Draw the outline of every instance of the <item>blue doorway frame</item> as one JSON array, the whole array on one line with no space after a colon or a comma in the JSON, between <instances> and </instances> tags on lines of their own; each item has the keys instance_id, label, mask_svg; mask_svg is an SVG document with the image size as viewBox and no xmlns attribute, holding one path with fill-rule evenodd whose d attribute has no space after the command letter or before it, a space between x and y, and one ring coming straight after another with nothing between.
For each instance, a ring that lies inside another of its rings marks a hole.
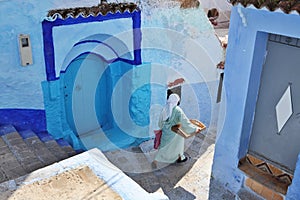
<instances>
[{"instance_id":1,"label":"blue doorway frame","mask_svg":"<svg viewBox=\"0 0 300 200\"><path fill-rule=\"evenodd\" d=\"M53 30L54 27L59 27L77 24L93 22L100 22L117 19L126 18L131 18L132 22L133 44L133 57L127 57L117 55L114 59L109 61L110 64L115 63L119 61L125 63L130 66L138 65L142 63L141 56L141 13L138 9L132 12L126 11L122 13L108 13L104 16L102 15L85 17L79 16L76 18L69 18L63 19L57 18L52 21L44 20L42 23L45 63L46 81L42 82L44 97L47 125L48 132L57 139L59 138L63 138L69 141L75 149L82 149L82 144L76 135L72 130L72 123L71 126L66 118L66 112L61 112L65 110L65 104L63 96L63 91L61 87L62 83L61 77L58 77L56 70L64 66L55 66L55 56ZM111 50L114 51L114 47L105 45ZM73 45L81 45L81 41L80 41ZM82 54L91 53L87 51L83 51ZM90 40L89 42L98 42ZM61 75L65 71L61 71Z\"/></svg>"}]
</instances>

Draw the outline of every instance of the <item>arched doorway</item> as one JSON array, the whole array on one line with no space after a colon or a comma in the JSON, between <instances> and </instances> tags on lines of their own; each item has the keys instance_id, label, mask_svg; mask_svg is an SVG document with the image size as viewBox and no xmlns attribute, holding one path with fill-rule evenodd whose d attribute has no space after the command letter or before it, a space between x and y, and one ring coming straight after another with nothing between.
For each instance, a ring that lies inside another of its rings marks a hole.
<instances>
[{"instance_id":1,"label":"arched doorway","mask_svg":"<svg viewBox=\"0 0 300 200\"><path fill-rule=\"evenodd\" d=\"M114 101L112 99L112 95L115 85L122 76L133 68L134 66L122 60L125 58L130 58L130 54L124 43L118 39L111 36L99 34L88 37L76 43L68 55L65 60L65 64L68 63L64 71L61 71L61 88L64 99L63 103L66 121L70 128L77 136L81 141L86 149L90 149L96 147L104 151L113 149L126 147L131 145L136 142L137 138L126 133L115 122L112 112L112 106L116 106L120 107L120 113L123 113L122 109L130 109L128 105L122 106L118 104L114 105ZM132 78L130 78L122 91L130 90ZM118 98L122 101L122 94L117 94Z\"/></svg>"},{"instance_id":2,"label":"arched doorway","mask_svg":"<svg viewBox=\"0 0 300 200\"><path fill-rule=\"evenodd\" d=\"M73 94L73 90L81 90L81 83L78 85L76 74L81 71L82 62L93 62L90 60L103 58L101 62L109 63L108 67L121 65L119 72L124 74L129 69L141 64L141 31L140 26L141 19L139 10L135 10L131 12L113 13L105 15L100 14L96 16L78 17L70 17L65 19L60 16L55 15L42 21L46 80L42 84L47 124L47 131L56 139L64 138L77 150L84 148L79 139L78 135L82 135L82 132L90 132L93 126L97 125L104 130L112 130L116 124L111 120L112 114L108 115L104 114L102 106L108 106L101 101L110 102L100 94L112 92L112 88L102 86L104 81L114 84L119 80L104 80L110 76L101 76L99 82L93 82L93 88L96 92L95 100L90 99L84 103L82 101L79 105L85 104L88 109L95 111L93 114L87 115L93 119L80 118L81 111L78 109L84 109L77 106L73 112L73 107L80 98L79 92ZM89 59L85 59L85 54L93 54L100 57ZM96 102L95 106L90 102ZM75 69L69 70L70 66ZM108 94L107 98L112 98ZM85 88L85 82L82 87ZM106 73L110 73L109 69ZM118 94L116 98L120 98ZM131 144L127 142L125 145ZM93 81L86 81L91 83ZM69 88L64 89L65 86Z\"/></svg>"}]
</instances>

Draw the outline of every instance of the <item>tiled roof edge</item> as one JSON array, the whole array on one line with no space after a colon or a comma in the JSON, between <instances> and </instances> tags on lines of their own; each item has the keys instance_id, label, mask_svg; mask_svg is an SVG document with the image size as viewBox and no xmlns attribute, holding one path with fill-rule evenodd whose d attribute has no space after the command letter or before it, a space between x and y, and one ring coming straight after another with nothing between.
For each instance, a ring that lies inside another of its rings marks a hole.
<instances>
[{"instance_id":1,"label":"tiled roof edge","mask_svg":"<svg viewBox=\"0 0 300 200\"><path fill-rule=\"evenodd\" d=\"M240 3L242 5L245 7L252 5L256 8L259 9L266 7L268 10L273 12L274 11L279 9L283 11L285 13L289 14L295 11L299 14L300 14L300 0L230 0L230 2L232 5L236 5Z\"/></svg>"},{"instance_id":2,"label":"tiled roof edge","mask_svg":"<svg viewBox=\"0 0 300 200\"><path fill-rule=\"evenodd\" d=\"M140 9L137 4L131 3L102 3L98 5L90 7L78 7L74 8L58 9L48 11L47 18L50 22L51 21L55 20L58 16L58 18L65 19L70 17L72 18L76 18L80 16L85 17L102 15L104 16L108 14L109 13L117 13L117 12L121 13L128 12L132 13L136 10L140 10Z\"/></svg>"}]
</instances>

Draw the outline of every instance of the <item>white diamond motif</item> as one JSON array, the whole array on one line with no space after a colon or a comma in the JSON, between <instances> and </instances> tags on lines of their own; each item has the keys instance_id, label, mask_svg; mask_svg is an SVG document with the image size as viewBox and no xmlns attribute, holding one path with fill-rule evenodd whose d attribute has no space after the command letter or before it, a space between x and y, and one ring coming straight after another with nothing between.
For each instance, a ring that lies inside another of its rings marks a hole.
<instances>
[{"instance_id":1,"label":"white diamond motif","mask_svg":"<svg viewBox=\"0 0 300 200\"><path fill-rule=\"evenodd\" d=\"M280 99L276 106L276 113L277 123L278 133L280 133L280 132L292 114L293 113L292 106L292 102L290 84Z\"/></svg>"}]
</instances>

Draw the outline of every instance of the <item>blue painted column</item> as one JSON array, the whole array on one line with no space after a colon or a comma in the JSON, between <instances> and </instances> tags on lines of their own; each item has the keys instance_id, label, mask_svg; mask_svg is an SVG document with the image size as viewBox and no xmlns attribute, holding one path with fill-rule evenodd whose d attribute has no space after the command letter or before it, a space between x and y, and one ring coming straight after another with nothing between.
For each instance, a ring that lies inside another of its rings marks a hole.
<instances>
[{"instance_id":1,"label":"blue painted column","mask_svg":"<svg viewBox=\"0 0 300 200\"><path fill-rule=\"evenodd\" d=\"M292 184L289 186L286 197L286 200L299 200L300 198L300 153L298 156L298 160L296 164L296 167L294 173L294 177L292 181Z\"/></svg>"},{"instance_id":2,"label":"blue painted column","mask_svg":"<svg viewBox=\"0 0 300 200\"><path fill-rule=\"evenodd\" d=\"M46 81L42 82L42 86L44 97L44 101L46 114L47 130L55 139L59 139L62 138L66 140L72 145L75 150L82 149L83 147L78 139L74 133L69 127L66 121L65 112L61 112L64 110L63 103L63 97L62 92L60 89L60 79L53 81Z\"/></svg>"}]
</instances>

